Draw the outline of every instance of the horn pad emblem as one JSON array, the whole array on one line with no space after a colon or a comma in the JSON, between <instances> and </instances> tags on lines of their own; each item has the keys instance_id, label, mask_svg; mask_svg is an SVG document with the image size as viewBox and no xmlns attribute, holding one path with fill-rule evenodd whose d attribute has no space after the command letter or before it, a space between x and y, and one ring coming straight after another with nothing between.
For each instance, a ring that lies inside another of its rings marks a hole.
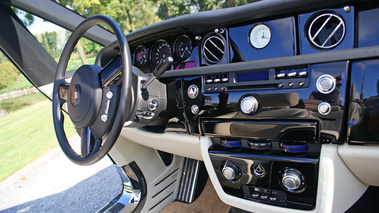
<instances>
[{"instance_id":1,"label":"horn pad emblem","mask_svg":"<svg viewBox=\"0 0 379 213\"><path fill-rule=\"evenodd\" d=\"M79 84L76 84L73 89L71 95L71 102L74 107L78 106L80 104L81 98L81 88Z\"/></svg>"}]
</instances>

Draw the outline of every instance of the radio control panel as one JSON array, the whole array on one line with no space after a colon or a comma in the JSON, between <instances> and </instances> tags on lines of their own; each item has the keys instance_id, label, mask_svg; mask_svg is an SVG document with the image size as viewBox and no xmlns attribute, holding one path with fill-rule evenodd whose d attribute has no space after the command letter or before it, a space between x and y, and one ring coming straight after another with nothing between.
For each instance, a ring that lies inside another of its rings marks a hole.
<instances>
[{"instance_id":1,"label":"radio control panel","mask_svg":"<svg viewBox=\"0 0 379 213\"><path fill-rule=\"evenodd\" d=\"M202 75L203 89L203 93L210 93L230 91L247 90L275 89L307 88L309 85L309 69L306 65L301 67L273 68L265 70L260 70L245 72L232 72L219 74Z\"/></svg>"}]
</instances>

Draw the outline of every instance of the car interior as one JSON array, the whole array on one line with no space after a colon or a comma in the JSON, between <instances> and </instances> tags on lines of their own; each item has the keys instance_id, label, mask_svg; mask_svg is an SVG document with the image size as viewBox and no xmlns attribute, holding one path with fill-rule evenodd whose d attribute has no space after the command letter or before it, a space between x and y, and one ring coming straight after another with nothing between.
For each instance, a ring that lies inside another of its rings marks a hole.
<instances>
[{"instance_id":1,"label":"car interior","mask_svg":"<svg viewBox=\"0 0 379 213\"><path fill-rule=\"evenodd\" d=\"M99 212L159 212L174 201L191 205L200 195L209 179L218 197L235 212L379 212L379 204L379 52L379 2L372 0L322 0L260 1L236 7L188 14L156 23L125 35L116 22L107 16L99 15L86 18L53 1L29 0L12 0L0 2L0 49L29 81L52 102L52 110L55 130L59 144L67 157L75 163L83 166L95 163L106 156L112 160L124 183L119 196L110 200ZM34 37L11 8L18 8L72 31L57 63ZM74 72L66 72L68 62L76 44L82 36L104 46L98 53L94 64L81 66ZM76 152L70 145L63 127L63 122L72 122L81 138L80 153Z\"/></svg>"}]
</instances>

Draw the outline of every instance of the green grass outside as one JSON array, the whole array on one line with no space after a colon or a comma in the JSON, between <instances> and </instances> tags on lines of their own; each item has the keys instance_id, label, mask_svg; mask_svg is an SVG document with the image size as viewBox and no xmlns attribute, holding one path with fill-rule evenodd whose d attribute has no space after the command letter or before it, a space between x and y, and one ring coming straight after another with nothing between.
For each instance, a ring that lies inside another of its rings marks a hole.
<instances>
[{"instance_id":1,"label":"green grass outside","mask_svg":"<svg viewBox=\"0 0 379 213\"><path fill-rule=\"evenodd\" d=\"M0 181L5 179L30 163L54 147L58 144L55 134L52 118L52 110L51 101L45 99L34 104L12 112L12 111L6 116L0 118ZM73 135L75 132L73 125L66 115L65 129L67 135ZM28 96L24 96L23 99L27 97Z\"/></svg>"},{"instance_id":2,"label":"green grass outside","mask_svg":"<svg viewBox=\"0 0 379 213\"><path fill-rule=\"evenodd\" d=\"M21 89L30 88L34 86L24 77L24 76L20 74L17 79L14 83L14 84L6 88L0 90L0 93L2 93L14 90Z\"/></svg>"},{"instance_id":3,"label":"green grass outside","mask_svg":"<svg viewBox=\"0 0 379 213\"><path fill-rule=\"evenodd\" d=\"M67 67L67 71L70 71L78 69L82 64L82 62L80 58L76 58L74 59L70 59ZM95 54L91 56L88 56L86 57L89 65L94 65L96 57L96 54Z\"/></svg>"},{"instance_id":4,"label":"green grass outside","mask_svg":"<svg viewBox=\"0 0 379 213\"><path fill-rule=\"evenodd\" d=\"M4 109L8 111L9 113L12 112L16 111L24 107L26 107L38 102L45 100L47 98L40 93L34 93L29 95L23 96L19 98L0 101L0 110Z\"/></svg>"}]
</instances>

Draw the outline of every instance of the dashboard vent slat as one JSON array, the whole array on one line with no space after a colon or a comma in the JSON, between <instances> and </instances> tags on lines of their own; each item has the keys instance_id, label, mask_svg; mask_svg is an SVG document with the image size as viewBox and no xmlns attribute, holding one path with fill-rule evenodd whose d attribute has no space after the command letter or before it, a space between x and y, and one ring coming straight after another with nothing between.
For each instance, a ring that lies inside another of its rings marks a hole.
<instances>
[{"instance_id":1,"label":"dashboard vent slat","mask_svg":"<svg viewBox=\"0 0 379 213\"><path fill-rule=\"evenodd\" d=\"M311 44L317 48L324 49L330 49L335 47L339 45L342 41L345 35L346 31L345 23L343 19L339 15L332 13L324 13L319 15L312 18L307 22L310 23L307 30L308 32L308 38Z\"/></svg>"},{"instance_id":2,"label":"dashboard vent slat","mask_svg":"<svg viewBox=\"0 0 379 213\"><path fill-rule=\"evenodd\" d=\"M212 64L217 64L223 58L225 50L225 43L223 38L219 34L215 33L209 33L205 38L204 43L203 41L202 51L203 57L206 61L207 63Z\"/></svg>"}]
</instances>

